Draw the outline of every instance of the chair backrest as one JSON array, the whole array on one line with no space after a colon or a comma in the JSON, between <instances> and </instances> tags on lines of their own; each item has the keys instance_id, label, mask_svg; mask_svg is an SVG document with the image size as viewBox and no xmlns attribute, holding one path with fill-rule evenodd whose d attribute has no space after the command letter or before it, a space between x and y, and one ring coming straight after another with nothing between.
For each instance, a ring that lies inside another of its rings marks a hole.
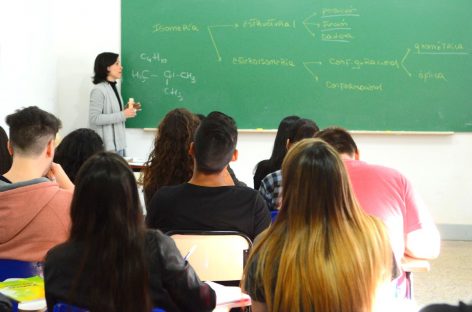
<instances>
[{"instance_id":1,"label":"chair backrest","mask_svg":"<svg viewBox=\"0 0 472 312\"><path fill-rule=\"evenodd\" d=\"M38 275L42 275L42 271L43 263L41 262L30 262L17 260L7 259L0 259L0 282L6 279L11 278L25 278L34 276Z\"/></svg>"},{"instance_id":2,"label":"chair backrest","mask_svg":"<svg viewBox=\"0 0 472 312\"><path fill-rule=\"evenodd\" d=\"M190 250L194 248L194 252L187 259L202 280L207 281L230 281L241 280L244 267L249 251L252 246L252 242L245 234L234 231L182 231L172 231L167 233L175 242L179 250L184 258Z\"/></svg>"}]
</instances>

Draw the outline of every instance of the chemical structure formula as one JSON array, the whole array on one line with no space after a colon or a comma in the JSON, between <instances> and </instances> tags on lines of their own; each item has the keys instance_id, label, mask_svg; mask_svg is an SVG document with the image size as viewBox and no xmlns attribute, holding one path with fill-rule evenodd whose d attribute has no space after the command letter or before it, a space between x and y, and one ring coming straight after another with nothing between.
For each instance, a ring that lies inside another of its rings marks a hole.
<instances>
[{"instance_id":1,"label":"chemical structure formula","mask_svg":"<svg viewBox=\"0 0 472 312\"><path fill-rule=\"evenodd\" d=\"M189 71L172 68L172 64L167 57L158 52L144 52L139 54L139 63L141 68L135 68L131 69L131 78L139 83L156 85L160 86L161 93L166 97L171 97L180 102L184 101L184 90L187 85L195 85L197 82L197 75Z\"/></svg>"}]
</instances>

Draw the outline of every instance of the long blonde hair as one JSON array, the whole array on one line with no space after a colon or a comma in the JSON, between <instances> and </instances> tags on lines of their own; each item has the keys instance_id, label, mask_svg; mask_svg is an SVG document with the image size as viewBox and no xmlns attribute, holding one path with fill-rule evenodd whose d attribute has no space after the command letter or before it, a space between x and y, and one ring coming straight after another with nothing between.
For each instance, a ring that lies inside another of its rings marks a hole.
<instances>
[{"instance_id":1,"label":"long blonde hair","mask_svg":"<svg viewBox=\"0 0 472 312\"><path fill-rule=\"evenodd\" d=\"M256 292L262 294L269 311L321 311L326 312L371 311L375 300L376 291L380 284L389 280L391 276L392 254L385 229L380 221L365 214L354 197L344 165L336 151L326 143L318 139L305 139L293 146L286 156L282 166L283 184L283 193L282 206L276 221L264 234L260 241L254 247L245 270L242 284L250 294Z\"/></svg>"}]
</instances>

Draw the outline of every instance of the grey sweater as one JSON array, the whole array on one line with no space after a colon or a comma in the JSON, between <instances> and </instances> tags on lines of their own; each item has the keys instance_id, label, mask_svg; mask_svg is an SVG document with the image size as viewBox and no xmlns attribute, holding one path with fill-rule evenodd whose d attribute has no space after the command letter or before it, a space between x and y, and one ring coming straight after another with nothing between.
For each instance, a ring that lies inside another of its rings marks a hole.
<instances>
[{"instance_id":1,"label":"grey sweater","mask_svg":"<svg viewBox=\"0 0 472 312\"><path fill-rule=\"evenodd\" d=\"M90 94L89 120L90 124L90 128L97 132L104 142L105 150L110 151L118 151L126 148L125 125L126 118L124 114L120 109L120 105L111 85L105 81L94 86Z\"/></svg>"}]
</instances>

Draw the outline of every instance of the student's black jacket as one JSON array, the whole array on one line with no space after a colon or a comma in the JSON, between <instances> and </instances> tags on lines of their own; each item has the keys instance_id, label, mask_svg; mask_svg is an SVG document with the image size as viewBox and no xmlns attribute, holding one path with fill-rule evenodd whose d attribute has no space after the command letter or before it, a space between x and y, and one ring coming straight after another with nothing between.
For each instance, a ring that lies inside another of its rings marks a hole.
<instances>
[{"instance_id":1,"label":"student's black jacket","mask_svg":"<svg viewBox=\"0 0 472 312\"><path fill-rule=\"evenodd\" d=\"M158 307L168 312L179 311L210 311L214 309L216 301L215 292L206 284L202 283L190 265L184 260L172 239L157 230L148 230L146 234L146 250L149 261L150 294L154 307ZM70 298L70 287L76 278L80 263L80 259L83 252L83 243L66 242L51 249L48 253L46 258L44 275L46 296L48 311L53 311L53 305L58 302L64 302L87 308L87 290L94 285L89 285L90 277L85 266L84 270L80 274L79 284L74 294L75 298Z\"/></svg>"}]
</instances>

